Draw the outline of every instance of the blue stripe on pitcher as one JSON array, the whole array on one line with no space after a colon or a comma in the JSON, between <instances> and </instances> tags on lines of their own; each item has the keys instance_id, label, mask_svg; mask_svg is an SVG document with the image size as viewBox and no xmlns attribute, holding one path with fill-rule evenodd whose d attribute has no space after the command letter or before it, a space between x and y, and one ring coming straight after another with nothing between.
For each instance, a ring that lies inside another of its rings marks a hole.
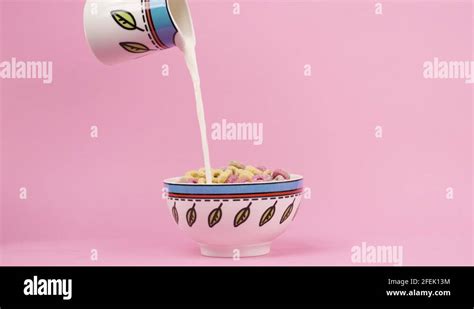
<instances>
[{"instance_id":1,"label":"blue stripe on pitcher","mask_svg":"<svg viewBox=\"0 0 474 309\"><path fill-rule=\"evenodd\" d=\"M174 41L174 37L177 32L177 30L173 22L169 13L168 8L167 0L149 0L151 14L155 30L159 38L167 47L171 47L175 45Z\"/></svg>"}]
</instances>

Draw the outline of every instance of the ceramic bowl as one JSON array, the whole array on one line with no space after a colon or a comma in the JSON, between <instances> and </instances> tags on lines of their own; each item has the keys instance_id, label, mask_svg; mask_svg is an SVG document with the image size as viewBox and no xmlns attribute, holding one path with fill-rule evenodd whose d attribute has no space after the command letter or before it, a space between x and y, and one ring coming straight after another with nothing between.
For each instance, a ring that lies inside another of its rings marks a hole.
<instances>
[{"instance_id":1,"label":"ceramic bowl","mask_svg":"<svg viewBox=\"0 0 474 309\"><path fill-rule=\"evenodd\" d=\"M167 205L174 220L178 227L199 244L202 255L217 257L239 257L263 255L270 252L271 242L278 236L283 233L294 219L297 213L302 199L303 183L303 177L298 175L291 175L290 179L286 181L227 184L186 184L178 182L179 177L165 180L164 184L167 189Z\"/></svg>"}]
</instances>

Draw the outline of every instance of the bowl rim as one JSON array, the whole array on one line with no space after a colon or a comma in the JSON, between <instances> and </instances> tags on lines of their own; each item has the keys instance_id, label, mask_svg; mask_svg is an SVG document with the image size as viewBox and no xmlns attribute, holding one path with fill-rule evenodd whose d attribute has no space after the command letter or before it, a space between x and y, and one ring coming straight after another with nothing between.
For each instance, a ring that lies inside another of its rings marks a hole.
<instances>
[{"instance_id":1,"label":"bowl rim","mask_svg":"<svg viewBox=\"0 0 474 309\"><path fill-rule=\"evenodd\" d=\"M171 185L188 186L198 186L196 187L203 186L201 187L208 186L240 186L244 185L246 186L263 185L274 184L294 182L299 181L304 179L305 178L301 175L295 174L290 174L290 179L286 180L276 181L261 181L257 182L237 183L214 183L210 184L204 183L205 184L185 183L181 183L177 182L179 179L183 177L183 176L174 177L166 179L162 182L165 184Z\"/></svg>"}]
</instances>

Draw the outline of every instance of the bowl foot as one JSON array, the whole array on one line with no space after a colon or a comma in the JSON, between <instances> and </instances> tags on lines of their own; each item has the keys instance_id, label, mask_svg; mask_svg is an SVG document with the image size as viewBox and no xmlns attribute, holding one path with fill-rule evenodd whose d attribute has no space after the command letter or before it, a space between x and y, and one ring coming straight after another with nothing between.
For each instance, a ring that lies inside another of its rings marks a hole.
<instances>
[{"instance_id":1,"label":"bowl foot","mask_svg":"<svg viewBox=\"0 0 474 309\"><path fill-rule=\"evenodd\" d=\"M270 252L271 243L264 243L260 244L251 245L243 246L221 246L200 244L201 254L205 256L214 257L227 257L234 258L258 256L264 255Z\"/></svg>"}]
</instances>

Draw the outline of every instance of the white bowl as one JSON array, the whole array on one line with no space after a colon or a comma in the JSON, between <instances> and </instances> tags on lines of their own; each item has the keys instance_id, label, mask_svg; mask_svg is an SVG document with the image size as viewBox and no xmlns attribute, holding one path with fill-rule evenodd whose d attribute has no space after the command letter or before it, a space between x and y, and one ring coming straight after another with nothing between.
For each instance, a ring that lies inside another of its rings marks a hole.
<instances>
[{"instance_id":1,"label":"white bowl","mask_svg":"<svg viewBox=\"0 0 474 309\"><path fill-rule=\"evenodd\" d=\"M167 205L178 227L200 245L201 253L206 256L221 257L239 257L263 255L269 253L271 242L278 236L283 233L295 217L302 199L303 183L303 177L298 175L291 175L290 180L267 182L220 184L186 184L178 182L179 177L165 180L164 184L168 191Z\"/></svg>"}]
</instances>

